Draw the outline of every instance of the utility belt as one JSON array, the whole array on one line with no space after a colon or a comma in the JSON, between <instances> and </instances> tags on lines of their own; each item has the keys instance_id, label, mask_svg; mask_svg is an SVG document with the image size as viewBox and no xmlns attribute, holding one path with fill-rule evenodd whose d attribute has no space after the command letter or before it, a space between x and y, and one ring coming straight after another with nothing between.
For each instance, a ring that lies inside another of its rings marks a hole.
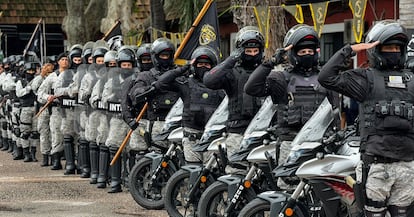
<instances>
[{"instance_id":1,"label":"utility belt","mask_svg":"<svg viewBox=\"0 0 414 217\"><path fill-rule=\"evenodd\" d=\"M195 141L200 139L202 135L202 133L195 133L187 131L184 130L183 135L191 141Z\"/></svg>"},{"instance_id":2,"label":"utility belt","mask_svg":"<svg viewBox=\"0 0 414 217\"><path fill-rule=\"evenodd\" d=\"M121 113L122 109L121 110L121 105L120 103L112 102L108 102L108 106L107 110L112 113Z\"/></svg>"},{"instance_id":3,"label":"utility belt","mask_svg":"<svg viewBox=\"0 0 414 217\"><path fill-rule=\"evenodd\" d=\"M77 102L75 98L65 97L64 97L60 99L60 106L63 108L72 108L76 106L77 104Z\"/></svg>"},{"instance_id":4,"label":"utility belt","mask_svg":"<svg viewBox=\"0 0 414 217\"><path fill-rule=\"evenodd\" d=\"M393 163L401 161L400 159L397 159L386 157L375 155L369 155L365 154L361 156L364 163L365 164L369 165L375 163Z\"/></svg>"},{"instance_id":5,"label":"utility belt","mask_svg":"<svg viewBox=\"0 0 414 217\"><path fill-rule=\"evenodd\" d=\"M412 120L414 115L414 108L413 104L409 103L405 103L399 102L398 103L394 102L389 103L385 101L379 101L375 106L375 111L378 115L383 116L389 115L392 116L399 116L409 120Z\"/></svg>"}]
</instances>

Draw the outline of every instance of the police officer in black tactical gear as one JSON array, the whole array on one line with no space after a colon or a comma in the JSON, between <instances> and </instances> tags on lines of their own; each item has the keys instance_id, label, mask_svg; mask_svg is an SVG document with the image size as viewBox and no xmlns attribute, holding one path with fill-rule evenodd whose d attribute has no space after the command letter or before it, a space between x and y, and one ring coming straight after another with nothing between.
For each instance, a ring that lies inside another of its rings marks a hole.
<instances>
[{"instance_id":1,"label":"police officer in black tactical gear","mask_svg":"<svg viewBox=\"0 0 414 217\"><path fill-rule=\"evenodd\" d=\"M254 96L271 96L273 103L278 105L275 127L276 133L282 141L292 141L295 135L312 115L327 95L330 97L332 103L335 98L333 94L328 94L327 90L321 86L317 80L319 70L318 66L319 62L318 60L319 38L313 27L304 24L300 24L293 27L286 33L283 44L284 48L279 48L271 59L264 62L254 71L245 85L245 89L246 93ZM274 70L274 67L285 62L287 60L291 65L281 70ZM289 152L290 148L289 143L282 143L283 153ZM287 156L282 155L280 161Z\"/></svg>"},{"instance_id":2,"label":"police officer in black tactical gear","mask_svg":"<svg viewBox=\"0 0 414 217\"><path fill-rule=\"evenodd\" d=\"M261 64L263 58L264 44L264 38L256 26L247 26L239 30L236 36L236 49L232 52L228 58L205 74L203 81L206 87L213 89L224 89L224 90L229 98L229 117L226 124L228 135L226 139L227 151L228 156L230 156L238 150L243 137L243 133L253 117L257 112L261 105L259 98L248 95L244 92L244 85L255 68Z\"/></svg>"},{"instance_id":3,"label":"police officer in black tactical gear","mask_svg":"<svg viewBox=\"0 0 414 217\"><path fill-rule=\"evenodd\" d=\"M184 137L182 141L183 142L185 161L191 163L203 163L203 157L200 153L192 151L192 147L201 137L205 125L210 117L224 97L225 93L220 90L213 90L206 87L203 83L204 74L209 71L212 67L216 66L218 61L218 55L211 47L205 46L200 46L193 51L191 58L194 62L190 65L187 65L168 71L161 75L154 85L157 90L170 90L178 92L184 104L182 119L184 128Z\"/></svg>"},{"instance_id":4,"label":"police officer in black tactical gear","mask_svg":"<svg viewBox=\"0 0 414 217\"><path fill-rule=\"evenodd\" d=\"M360 103L359 116L359 127L361 138L361 145L360 150L363 162L357 167L357 183L365 188L365 216L370 217L385 217L387 211L394 217L400 217L407 216L407 208L414 200L414 187L413 183L414 175L414 133L413 124L414 86L413 73L404 68L407 50L408 36L405 28L393 20L383 20L374 25L368 33L364 43L352 45L347 45L338 51L323 67L320 73L319 82L328 89L334 90L355 99ZM366 49L370 67L347 70L340 73L340 68L347 60L357 53Z\"/></svg>"},{"instance_id":5,"label":"police officer in black tactical gear","mask_svg":"<svg viewBox=\"0 0 414 217\"><path fill-rule=\"evenodd\" d=\"M145 102L147 100L149 104L147 112L147 118L150 122L150 135L156 135L161 132L164 121L167 114L178 98L178 94L172 91L158 91L150 96L143 94L152 88L152 84L165 72L175 68L174 59L175 47L169 39L163 38L159 38L152 43L151 48L151 57L154 67L147 71L139 73L134 81L131 89L124 98L131 101L136 110L140 110ZM135 118L130 118L126 121L130 127L135 127Z\"/></svg>"}]
</instances>

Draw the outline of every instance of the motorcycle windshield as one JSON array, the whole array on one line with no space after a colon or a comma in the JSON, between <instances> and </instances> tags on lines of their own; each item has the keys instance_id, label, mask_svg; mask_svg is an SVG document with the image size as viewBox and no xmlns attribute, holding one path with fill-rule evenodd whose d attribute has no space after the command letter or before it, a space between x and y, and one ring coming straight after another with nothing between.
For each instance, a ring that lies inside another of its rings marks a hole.
<instances>
[{"instance_id":1,"label":"motorcycle windshield","mask_svg":"<svg viewBox=\"0 0 414 217\"><path fill-rule=\"evenodd\" d=\"M307 121L298 133L292 142L292 150L299 146L304 142L320 142L322 139L326 130L334 119L334 113L331 105L326 97L325 98L318 108L314 113L311 118Z\"/></svg>"},{"instance_id":2,"label":"motorcycle windshield","mask_svg":"<svg viewBox=\"0 0 414 217\"><path fill-rule=\"evenodd\" d=\"M216 109L209 119L205 126L206 131L207 130L209 129L214 125L225 125L226 121L227 121L229 112L228 111L228 96L226 95L223 99L219 106Z\"/></svg>"},{"instance_id":3,"label":"motorcycle windshield","mask_svg":"<svg viewBox=\"0 0 414 217\"><path fill-rule=\"evenodd\" d=\"M268 128L270 124L274 114L276 111L276 105L274 105L272 100L270 96L268 96L263 103L261 107L254 117L250 122L244 133L245 137L255 131L264 131Z\"/></svg>"}]
</instances>

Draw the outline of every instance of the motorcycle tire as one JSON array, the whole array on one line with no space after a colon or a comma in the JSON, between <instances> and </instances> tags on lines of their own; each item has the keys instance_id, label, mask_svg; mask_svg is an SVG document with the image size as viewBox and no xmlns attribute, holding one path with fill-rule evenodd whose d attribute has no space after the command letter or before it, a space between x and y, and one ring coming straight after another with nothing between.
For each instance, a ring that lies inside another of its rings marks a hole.
<instances>
[{"instance_id":1,"label":"motorcycle tire","mask_svg":"<svg viewBox=\"0 0 414 217\"><path fill-rule=\"evenodd\" d=\"M201 196L199 204L197 209L198 217L209 217L213 216L218 217L225 216L225 211L228 204L228 185L220 181L216 181L205 190ZM253 194L252 191L247 191L243 193L242 199L237 206L233 209L231 213L229 213L228 217L238 216L239 211L250 201L256 197L256 194Z\"/></svg>"},{"instance_id":2,"label":"motorcycle tire","mask_svg":"<svg viewBox=\"0 0 414 217\"><path fill-rule=\"evenodd\" d=\"M250 202L240 211L239 216L240 217L269 217L270 215L270 203L267 201L260 198L256 198Z\"/></svg>"},{"instance_id":3,"label":"motorcycle tire","mask_svg":"<svg viewBox=\"0 0 414 217\"><path fill-rule=\"evenodd\" d=\"M164 203L163 196L165 191L165 187L168 180L174 173L171 169L167 168L162 169L153 186L148 186L152 175L152 160L145 157L140 159L132 169L129 178L129 190L134 200L141 206L147 209L161 209L164 207Z\"/></svg>"}]
</instances>

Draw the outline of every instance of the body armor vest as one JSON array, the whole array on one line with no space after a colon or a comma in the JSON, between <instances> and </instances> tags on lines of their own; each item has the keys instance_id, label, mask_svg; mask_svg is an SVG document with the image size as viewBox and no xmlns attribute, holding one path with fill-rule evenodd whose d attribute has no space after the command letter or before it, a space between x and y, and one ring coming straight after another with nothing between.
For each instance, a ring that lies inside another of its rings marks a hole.
<instances>
[{"instance_id":1,"label":"body armor vest","mask_svg":"<svg viewBox=\"0 0 414 217\"><path fill-rule=\"evenodd\" d=\"M236 84L237 92L237 96L229 97L229 123L231 128L233 124L234 125L243 125L247 126L250 121L254 116L259 109L261 105L260 98L251 96L244 92L244 86L248 79L252 71L253 70L247 70L237 65L232 72L234 76ZM233 119L234 121L242 120L248 123L234 123Z\"/></svg>"},{"instance_id":2,"label":"body armor vest","mask_svg":"<svg viewBox=\"0 0 414 217\"><path fill-rule=\"evenodd\" d=\"M149 108L147 111L147 116L149 120L164 120L167 114L172 107L178 99L179 98L179 94L175 92L171 91L157 91L156 96L151 99L149 103ZM147 82L150 83L150 84L157 80L161 73L154 68L153 67L150 71L151 73L151 77L150 81Z\"/></svg>"},{"instance_id":3,"label":"body armor vest","mask_svg":"<svg viewBox=\"0 0 414 217\"><path fill-rule=\"evenodd\" d=\"M190 122L194 125L201 126L203 127L207 122L210 117L216 109L219 104L221 103L224 93L220 91L207 88L202 82L199 82L195 79L190 77L188 80L188 85L190 93L190 100L186 103L190 104L184 106L183 116L188 116ZM185 121L183 117L184 123Z\"/></svg>"},{"instance_id":4,"label":"body armor vest","mask_svg":"<svg viewBox=\"0 0 414 217\"><path fill-rule=\"evenodd\" d=\"M362 140L366 141L369 135L374 135L401 134L414 133L413 127L414 109L414 86L413 73L408 71L398 72L381 71L373 69L367 70L367 76L372 86L372 89L364 102L360 103L360 131Z\"/></svg>"},{"instance_id":5,"label":"body armor vest","mask_svg":"<svg viewBox=\"0 0 414 217\"><path fill-rule=\"evenodd\" d=\"M34 106L34 103L36 99L36 95L32 92L34 91L29 91L31 92L19 98L20 103L22 107L30 107ZM22 86L25 87L30 83L24 80L22 80Z\"/></svg>"},{"instance_id":6,"label":"body armor vest","mask_svg":"<svg viewBox=\"0 0 414 217\"><path fill-rule=\"evenodd\" d=\"M73 80L74 72L71 70L64 70L66 71L58 76L62 76L62 86L60 87L64 88L69 87ZM70 108L75 106L77 100L66 95L64 96L59 97L60 106L63 108Z\"/></svg>"},{"instance_id":7,"label":"body armor vest","mask_svg":"<svg viewBox=\"0 0 414 217\"><path fill-rule=\"evenodd\" d=\"M115 76L112 79L112 89L114 97L111 97L113 98L107 100L108 104L108 111L114 113L121 113L121 104L122 94L123 92L122 85L126 78L122 78L120 74ZM132 76L132 75L133 74L129 75Z\"/></svg>"},{"instance_id":8,"label":"body armor vest","mask_svg":"<svg viewBox=\"0 0 414 217\"><path fill-rule=\"evenodd\" d=\"M277 113L277 125L284 127L299 127L304 125L310 118L316 110L327 95L326 89L321 86L317 80L318 78L317 74L307 77L300 75L283 71L284 75L286 79L287 84L288 102L287 104L278 104Z\"/></svg>"}]
</instances>

